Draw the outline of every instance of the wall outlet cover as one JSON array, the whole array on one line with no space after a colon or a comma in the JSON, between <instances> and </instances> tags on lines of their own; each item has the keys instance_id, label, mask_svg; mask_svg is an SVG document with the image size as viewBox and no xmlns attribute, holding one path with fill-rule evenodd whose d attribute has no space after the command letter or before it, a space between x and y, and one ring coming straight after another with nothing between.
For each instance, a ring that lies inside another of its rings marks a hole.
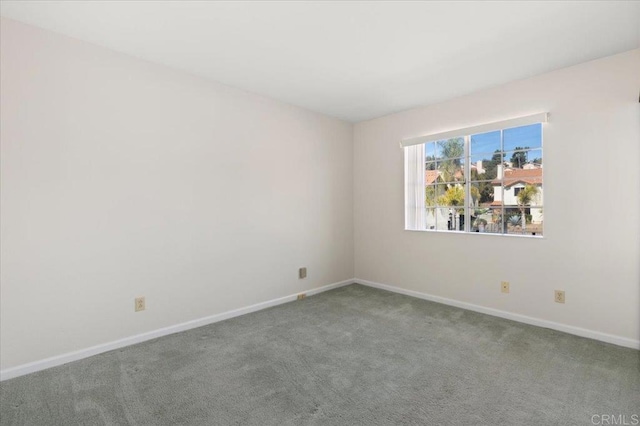
<instances>
[{"instance_id":1,"label":"wall outlet cover","mask_svg":"<svg viewBox=\"0 0 640 426\"><path fill-rule=\"evenodd\" d=\"M137 297L139 298L135 298L135 302L134 306L135 312L137 312L142 311L146 309L145 298L143 297Z\"/></svg>"}]
</instances>

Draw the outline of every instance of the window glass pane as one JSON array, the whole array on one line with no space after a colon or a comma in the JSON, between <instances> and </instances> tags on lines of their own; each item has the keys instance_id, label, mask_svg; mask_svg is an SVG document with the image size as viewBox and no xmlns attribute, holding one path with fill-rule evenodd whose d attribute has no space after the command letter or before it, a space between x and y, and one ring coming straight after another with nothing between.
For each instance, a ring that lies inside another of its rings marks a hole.
<instances>
[{"instance_id":1,"label":"window glass pane","mask_svg":"<svg viewBox=\"0 0 640 426\"><path fill-rule=\"evenodd\" d=\"M529 150L509 151L504 153L504 161L507 167L513 168L526 169L538 168L542 166L542 149L536 149L534 150Z\"/></svg>"},{"instance_id":2,"label":"window glass pane","mask_svg":"<svg viewBox=\"0 0 640 426\"><path fill-rule=\"evenodd\" d=\"M439 207L435 209L436 217L436 229L439 230L460 231L464 231L464 218L465 216L463 208L458 208L454 206L450 206L448 207Z\"/></svg>"},{"instance_id":3,"label":"window glass pane","mask_svg":"<svg viewBox=\"0 0 640 426\"><path fill-rule=\"evenodd\" d=\"M537 167L542 167L543 163L542 150L530 150L528 156L528 160L529 164L531 164Z\"/></svg>"},{"instance_id":4,"label":"window glass pane","mask_svg":"<svg viewBox=\"0 0 640 426\"><path fill-rule=\"evenodd\" d=\"M425 164L425 170L436 170L436 163L432 161L427 161Z\"/></svg>"},{"instance_id":5,"label":"window glass pane","mask_svg":"<svg viewBox=\"0 0 640 426\"><path fill-rule=\"evenodd\" d=\"M535 207L531 207L511 208L505 209L505 233L510 234L543 236L543 206L537 206Z\"/></svg>"},{"instance_id":6,"label":"window glass pane","mask_svg":"<svg viewBox=\"0 0 640 426\"><path fill-rule=\"evenodd\" d=\"M501 192L501 185L499 182L487 181L476 181L471 183L470 192L471 198L469 206L478 209L485 209L491 207L494 200L501 200L501 196L499 194L496 198L496 192Z\"/></svg>"},{"instance_id":7,"label":"window glass pane","mask_svg":"<svg viewBox=\"0 0 640 426\"><path fill-rule=\"evenodd\" d=\"M438 178L439 181L449 183L462 182L464 179L464 158L452 158L448 159L441 160L437 162L437 169L439 173Z\"/></svg>"},{"instance_id":8,"label":"window glass pane","mask_svg":"<svg viewBox=\"0 0 640 426\"><path fill-rule=\"evenodd\" d=\"M466 209L462 208L451 208L450 211L453 218L455 224L452 228L452 230L464 232L465 228L464 221L465 223L465 213Z\"/></svg>"},{"instance_id":9,"label":"window glass pane","mask_svg":"<svg viewBox=\"0 0 640 426\"><path fill-rule=\"evenodd\" d=\"M435 185L436 190L435 195L436 201L436 205L441 205L443 204L442 200L444 200L444 195L448 189L448 185L444 184L437 184L439 185Z\"/></svg>"},{"instance_id":10,"label":"window glass pane","mask_svg":"<svg viewBox=\"0 0 640 426\"><path fill-rule=\"evenodd\" d=\"M436 157L439 159L446 159L459 158L463 157L464 153L464 137L458 137L445 140L437 141L436 146Z\"/></svg>"},{"instance_id":11,"label":"window glass pane","mask_svg":"<svg viewBox=\"0 0 640 426\"><path fill-rule=\"evenodd\" d=\"M543 189L541 185L532 185L528 184L526 185L518 184L511 187L504 187L504 193L505 201L511 206L517 206L520 208L526 208L542 206L543 205L542 198Z\"/></svg>"},{"instance_id":12,"label":"window glass pane","mask_svg":"<svg viewBox=\"0 0 640 426\"><path fill-rule=\"evenodd\" d=\"M425 144L425 160L428 161L434 161L436 158L436 142L428 142L426 143Z\"/></svg>"},{"instance_id":13,"label":"window glass pane","mask_svg":"<svg viewBox=\"0 0 640 426\"><path fill-rule=\"evenodd\" d=\"M522 234L522 213L519 208L514 208L506 207L504 213L504 230L506 234Z\"/></svg>"},{"instance_id":14,"label":"window glass pane","mask_svg":"<svg viewBox=\"0 0 640 426\"><path fill-rule=\"evenodd\" d=\"M489 208L472 210L471 215L471 226L470 228L471 232L488 233L502 233L502 227L501 218L502 210L500 206L499 208Z\"/></svg>"},{"instance_id":15,"label":"window glass pane","mask_svg":"<svg viewBox=\"0 0 640 426\"><path fill-rule=\"evenodd\" d=\"M494 233L503 233L504 226L503 215L503 211L502 207L496 207L495 207L490 209L490 210L485 217L487 217L488 224L485 228L485 232ZM489 217L489 213L490 215L490 220Z\"/></svg>"},{"instance_id":16,"label":"window glass pane","mask_svg":"<svg viewBox=\"0 0 640 426\"><path fill-rule=\"evenodd\" d=\"M425 201L426 207L431 207L436 205L437 195L437 186L435 185L426 185L425 194Z\"/></svg>"},{"instance_id":17,"label":"window glass pane","mask_svg":"<svg viewBox=\"0 0 640 426\"><path fill-rule=\"evenodd\" d=\"M533 168L529 169L505 169L503 183L504 181L503 199L505 206L536 205L542 205L543 183L543 168Z\"/></svg>"},{"instance_id":18,"label":"window glass pane","mask_svg":"<svg viewBox=\"0 0 640 426\"><path fill-rule=\"evenodd\" d=\"M491 180L496 178L497 174L497 166L502 163L502 152L493 152L495 153L475 154L471 154L470 175L472 180Z\"/></svg>"},{"instance_id":19,"label":"window glass pane","mask_svg":"<svg viewBox=\"0 0 640 426\"><path fill-rule=\"evenodd\" d=\"M434 229L441 231L448 230L449 226L449 208L436 208L434 209L436 228Z\"/></svg>"},{"instance_id":20,"label":"window glass pane","mask_svg":"<svg viewBox=\"0 0 640 426\"><path fill-rule=\"evenodd\" d=\"M426 211L426 229L429 230L436 230L437 223L436 222L436 217L438 210L437 208L427 206Z\"/></svg>"},{"instance_id":21,"label":"window glass pane","mask_svg":"<svg viewBox=\"0 0 640 426\"><path fill-rule=\"evenodd\" d=\"M523 149L533 149L542 147L542 124L536 124L508 129L503 130L503 151L513 151Z\"/></svg>"},{"instance_id":22,"label":"window glass pane","mask_svg":"<svg viewBox=\"0 0 640 426\"><path fill-rule=\"evenodd\" d=\"M501 131L494 131L494 132L472 135L471 138L470 152L472 156L479 154L485 154L489 153L491 154L497 151L501 151Z\"/></svg>"},{"instance_id":23,"label":"window glass pane","mask_svg":"<svg viewBox=\"0 0 640 426\"><path fill-rule=\"evenodd\" d=\"M442 184L437 186L437 205L442 206L458 206L463 207L465 204L465 191L462 185L448 185Z\"/></svg>"},{"instance_id":24,"label":"window glass pane","mask_svg":"<svg viewBox=\"0 0 640 426\"><path fill-rule=\"evenodd\" d=\"M534 207L530 207L526 213L526 218L527 220L525 229L525 233L529 235L543 236L543 227L544 209L542 205L538 205Z\"/></svg>"}]
</instances>

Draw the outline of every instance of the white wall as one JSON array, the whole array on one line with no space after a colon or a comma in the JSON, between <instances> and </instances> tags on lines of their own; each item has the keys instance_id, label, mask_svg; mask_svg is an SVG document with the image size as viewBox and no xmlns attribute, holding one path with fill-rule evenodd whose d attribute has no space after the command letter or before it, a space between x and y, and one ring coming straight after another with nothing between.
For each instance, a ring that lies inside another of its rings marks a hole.
<instances>
[{"instance_id":1,"label":"white wall","mask_svg":"<svg viewBox=\"0 0 640 426\"><path fill-rule=\"evenodd\" d=\"M640 337L640 108L638 101L640 85L640 50L636 50L505 85L443 103L356 124L354 129L355 187L354 213L355 233L355 269L357 278L428 294L617 336L637 342ZM473 234L469 235L404 231L403 190L403 155L397 144L402 139L521 116L544 111L552 113L544 131L545 197L544 239ZM566 305L556 304L553 300L553 289L566 290ZM511 281L511 294L500 294L501 280Z\"/></svg>"},{"instance_id":2,"label":"white wall","mask_svg":"<svg viewBox=\"0 0 640 426\"><path fill-rule=\"evenodd\" d=\"M341 121L230 88L10 20L1 19L1 239L0 369L11 367L329 284L353 277L353 164L352 125ZM147 311L134 314L133 301L137 295L146 296ZM307 280L297 280L298 266L310 268Z\"/></svg>"}]
</instances>

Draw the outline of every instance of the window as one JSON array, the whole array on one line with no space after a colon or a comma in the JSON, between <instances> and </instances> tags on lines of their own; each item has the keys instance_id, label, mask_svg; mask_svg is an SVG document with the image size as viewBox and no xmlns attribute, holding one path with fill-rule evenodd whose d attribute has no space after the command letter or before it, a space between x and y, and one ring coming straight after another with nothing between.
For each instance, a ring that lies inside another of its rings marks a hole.
<instances>
[{"instance_id":1,"label":"window","mask_svg":"<svg viewBox=\"0 0 640 426\"><path fill-rule=\"evenodd\" d=\"M542 123L546 121L547 113L507 121L407 140L402 142L405 152L405 195L406 229L420 230L538 236L543 236L543 166Z\"/></svg>"}]
</instances>

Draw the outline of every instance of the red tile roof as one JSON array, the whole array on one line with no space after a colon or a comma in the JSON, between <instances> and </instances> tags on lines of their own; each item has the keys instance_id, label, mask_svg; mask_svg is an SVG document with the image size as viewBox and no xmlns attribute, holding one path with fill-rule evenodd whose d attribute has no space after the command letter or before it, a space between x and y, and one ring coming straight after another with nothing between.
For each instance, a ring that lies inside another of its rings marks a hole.
<instances>
[{"instance_id":1,"label":"red tile roof","mask_svg":"<svg viewBox=\"0 0 640 426\"><path fill-rule=\"evenodd\" d=\"M504 172L504 183L505 187L508 187L518 183L533 185L541 185L543 182L543 172L542 168L536 168L532 169L506 169ZM502 181L499 179L495 179L491 182L495 185L499 185Z\"/></svg>"},{"instance_id":2,"label":"red tile roof","mask_svg":"<svg viewBox=\"0 0 640 426\"><path fill-rule=\"evenodd\" d=\"M438 170L425 170L425 184L427 185L434 184L439 177L441 176L441 172ZM458 181L463 179L463 172L460 170L456 170L454 173L454 180Z\"/></svg>"},{"instance_id":3,"label":"red tile roof","mask_svg":"<svg viewBox=\"0 0 640 426\"><path fill-rule=\"evenodd\" d=\"M437 170L426 170L425 173L425 184L428 185L435 183L435 182L439 175L439 171Z\"/></svg>"}]
</instances>

